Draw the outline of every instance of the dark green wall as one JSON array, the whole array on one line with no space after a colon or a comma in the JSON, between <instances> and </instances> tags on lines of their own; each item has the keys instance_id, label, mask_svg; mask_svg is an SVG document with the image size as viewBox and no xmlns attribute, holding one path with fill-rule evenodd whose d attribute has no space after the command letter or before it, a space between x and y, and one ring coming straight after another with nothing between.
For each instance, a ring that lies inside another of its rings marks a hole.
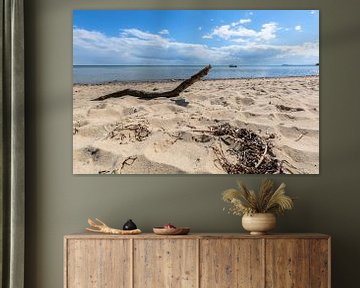
<instances>
[{"instance_id":1,"label":"dark green wall","mask_svg":"<svg viewBox=\"0 0 360 288\"><path fill-rule=\"evenodd\" d=\"M359 287L360 231L360 183L359 179L360 151L359 121L360 97L359 79L360 57L360 23L356 1L315 0L311 1L270 0L266 1L255 0L241 1L226 0L218 1L104 0L25 0L26 60L26 154L26 287L41 288L63 288L63 234L83 231L88 216L98 217L115 226L119 226L130 216L144 231L149 231L151 227L169 221L179 225L190 225L196 232L240 232L240 218L226 214L222 209L224 205L220 199L220 192L235 184L235 176L72 176L72 9L234 9L321 9L321 63L320 112L321 157L320 175L308 176L282 176L272 177L278 184L281 180L287 183L289 193L299 197L295 210L280 219L278 232L323 232L333 236L333 287ZM240 177L251 185L257 184L262 177L249 175Z\"/></svg>"}]
</instances>

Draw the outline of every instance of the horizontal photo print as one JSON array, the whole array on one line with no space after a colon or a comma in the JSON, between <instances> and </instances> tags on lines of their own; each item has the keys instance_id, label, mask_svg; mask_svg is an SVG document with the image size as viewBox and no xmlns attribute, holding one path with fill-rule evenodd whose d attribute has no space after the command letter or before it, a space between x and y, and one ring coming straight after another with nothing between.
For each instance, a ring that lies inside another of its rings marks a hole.
<instances>
[{"instance_id":1,"label":"horizontal photo print","mask_svg":"<svg viewBox=\"0 0 360 288\"><path fill-rule=\"evenodd\" d=\"M319 10L74 10L73 15L73 174L319 174Z\"/></svg>"}]
</instances>

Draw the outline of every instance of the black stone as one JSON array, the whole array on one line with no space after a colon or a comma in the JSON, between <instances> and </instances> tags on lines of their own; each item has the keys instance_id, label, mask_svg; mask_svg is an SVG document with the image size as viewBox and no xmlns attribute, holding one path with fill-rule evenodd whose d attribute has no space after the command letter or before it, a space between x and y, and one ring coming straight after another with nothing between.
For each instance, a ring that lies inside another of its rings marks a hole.
<instances>
[{"instance_id":1,"label":"black stone","mask_svg":"<svg viewBox=\"0 0 360 288\"><path fill-rule=\"evenodd\" d=\"M133 230L137 229L137 227L135 223L130 219L123 225L123 230Z\"/></svg>"}]
</instances>

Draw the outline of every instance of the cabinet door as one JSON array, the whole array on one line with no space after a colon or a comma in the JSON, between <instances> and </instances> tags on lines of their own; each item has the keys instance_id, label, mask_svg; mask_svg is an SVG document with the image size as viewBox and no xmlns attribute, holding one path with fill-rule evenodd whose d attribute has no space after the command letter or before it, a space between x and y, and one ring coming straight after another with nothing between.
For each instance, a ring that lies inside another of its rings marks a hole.
<instances>
[{"instance_id":1,"label":"cabinet door","mask_svg":"<svg viewBox=\"0 0 360 288\"><path fill-rule=\"evenodd\" d=\"M310 288L326 288L330 287L330 269L331 271L330 262L330 240L326 239L312 239L310 242Z\"/></svg>"},{"instance_id":2,"label":"cabinet door","mask_svg":"<svg viewBox=\"0 0 360 288\"><path fill-rule=\"evenodd\" d=\"M131 249L130 240L126 240L90 239L79 240L75 239L68 239L66 252L67 254L67 267L65 281L65 288L72 288L127 288L131 287Z\"/></svg>"},{"instance_id":3,"label":"cabinet door","mask_svg":"<svg viewBox=\"0 0 360 288\"><path fill-rule=\"evenodd\" d=\"M134 241L134 288L173 288L177 287L182 288L188 288L197 287L197 276L198 272L197 265L197 240L191 239L140 239Z\"/></svg>"},{"instance_id":4,"label":"cabinet door","mask_svg":"<svg viewBox=\"0 0 360 288\"><path fill-rule=\"evenodd\" d=\"M310 257L309 245L311 240L303 239L267 239L266 242L266 288L300 288L309 287L310 273Z\"/></svg>"},{"instance_id":5,"label":"cabinet door","mask_svg":"<svg viewBox=\"0 0 360 288\"><path fill-rule=\"evenodd\" d=\"M263 287L264 283L263 242L259 239L204 239L200 241L200 287L206 288L210 287L215 288L258 288Z\"/></svg>"}]
</instances>

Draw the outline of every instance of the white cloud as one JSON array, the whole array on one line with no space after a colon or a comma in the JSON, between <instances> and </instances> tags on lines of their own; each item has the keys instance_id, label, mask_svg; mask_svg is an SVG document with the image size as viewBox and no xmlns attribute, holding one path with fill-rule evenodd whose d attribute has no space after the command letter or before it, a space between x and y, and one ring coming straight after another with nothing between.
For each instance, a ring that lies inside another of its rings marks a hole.
<instances>
[{"instance_id":1,"label":"white cloud","mask_svg":"<svg viewBox=\"0 0 360 288\"><path fill-rule=\"evenodd\" d=\"M233 37L255 37L256 35L256 31L251 29L246 28L242 26L238 26L234 28L229 25L223 25L214 29L212 33L205 35L204 38L212 38L215 36L222 38L227 40Z\"/></svg>"},{"instance_id":2,"label":"white cloud","mask_svg":"<svg viewBox=\"0 0 360 288\"><path fill-rule=\"evenodd\" d=\"M233 38L232 42L237 43L250 43L252 42L248 39L238 38L234 39Z\"/></svg>"},{"instance_id":3,"label":"white cloud","mask_svg":"<svg viewBox=\"0 0 360 288\"><path fill-rule=\"evenodd\" d=\"M239 21L235 22L232 23L231 26L235 26L241 24L246 24L251 22L252 20L248 18L249 19L240 19Z\"/></svg>"},{"instance_id":4,"label":"white cloud","mask_svg":"<svg viewBox=\"0 0 360 288\"><path fill-rule=\"evenodd\" d=\"M165 38L160 35L142 31L138 29L123 29L118 37L110 37L100 32L81 29L74 29L73 33L74 53L74 63L81 64L161 64L174 64L183 63L187 61L206 62L210 59L217 61L222 57L220 52L218 53L204 45L178 42Z\"/></svg>"},{"instance_id":5,"label":"white cloud","mask_svg":"<svg viewBox=\"0 0 360 288\"><path fill-rule=\"evenodd\" d=\"M255 14L252 12L247 13L250 15L251 15Z\"/></svg>"},{"instance_id":6,"label":"white cloud","mask_svg":"<svg viewBox=\"0 0 360 288\"><path fill-rule=\"evenodd\" d=\"M202 26L199 26L198 29L200 32L202 30Z\"/></svg>"},{"instance_id":7,"label":"white cloud","mask_svg":"<svg viewBox=\"0 0 360 288\"><path fill-rule=\"evenodd\" d=\"M315 10L311 10L310 13L311 14L313 15L316 14L317 11Z\"/></svg>"},{"instance_id":8,"label":"white cloud","mask_svg":"<svg viewBox=\"0 0 360 288\"><path fill-rule=\"evenodd\" d=\"M166 29L162 29L164 30L159 31L159 34L164 35L169 35L170 34L168 30Z\"/></svg>"},{"instance_id":9,"label":"white cloud","mask_svg":"<svg viewBox=\"0 0 360 288\"><path fill-rule=\"evenodd\" d=\"M295 31L301 32L302 30L302 26L300 25L296 25L294 28Z\"/></svg>"},{"instance_id":10,"label":"white cloud","mask_svg":"<svg viewBox=\"0 0 360 288\"><path fill-rule=\"evenodd\" d=\"M301 45L275 45L267 44L263 41L259 42L250 37L235 37L232 45L226 45L219 47L210 47L206 45L180 42L166 38L161 35L145 32L135 28L122 30L120 34L114 38L97 31L92 31L78 28L74 28L73 32L74 54L74 64L191 64L206 63L217 64L240 63L249 63L274 64L290 63L292 59L296 59L296 63L311 63L318 62L319 52L319 42L305 43ZM272 31L275 26L264 24L260 31L249 32L245 30L237 33L256 35L252 37L262 37L261 39L274 37Z\"/></svg>"},{"instance_id":11,"label":"white cloud","mask_svg":"<svg viewBox=\"0 0 360 288\"><path fill-rule=\"evenodd\" d=\"M237 61L237 63L264 64L282 64L286 63L295 64L305 64L318 62L319 56L319 45L318 41L313 43L305 43L301 45L277 45L253 43L247 43L240 45L231 45L222 47L218 49L224 54L227 55L228 59L233 59L233 62Z\"/></svg>"},{"instance_id":12,"label":"white cloud","mask_svg":"<svg viewBox=\"0 0 360 288\"><path fill-rule=\"evenodd\" d=\"M250 23L251 21L251 19L240 19L239 23L242 24Z\"/></svg>"},{"instance_id":13,"label":"white cloud","mask_svg":"<svg viewBox=\"0 0 360 288\"><path fill-rule=\"evenodd\" d=\"M270 22L270 23L263 24L262 27L261 31L258 33L258 37L261 39L266 40L270 40L276 38L276 32L279 28L278 29L278 24L274 22Z\"/></svg>"},{"instance_id":14,"label":"white cloud","mask_svg":"<svg viewBox=\"0 0 360 288\"><path fill-rule=\"evenodd\" d=\"M277 23L273 22L263 24L261 29L258 31L244 27L243 25L240 25L240 22L235 22L230 25L224 25L216 27L211 33L203 36L206 39L210 39L216 36L226 40L234 40L239 41L237 40L241 37L253 38L256 40L270 40L276 38L276 32L279 28ZM247 18L242 20L248 20Z\"/></svg>"},{"instance_id":15,"label":"white cloud","mask_svg":"<svg viewBox=\"0 0 360 288\"><path fill-rule=\"evenodd\" d=\"M162 42L164 41L164 38L162 36L155 34L154 34L147 32L142 31L138 29L133 28L131 29L124 29L122 33L123 36L132 38L133 37L145 40L157 41Z\"/></svg>"}]
</instances>

